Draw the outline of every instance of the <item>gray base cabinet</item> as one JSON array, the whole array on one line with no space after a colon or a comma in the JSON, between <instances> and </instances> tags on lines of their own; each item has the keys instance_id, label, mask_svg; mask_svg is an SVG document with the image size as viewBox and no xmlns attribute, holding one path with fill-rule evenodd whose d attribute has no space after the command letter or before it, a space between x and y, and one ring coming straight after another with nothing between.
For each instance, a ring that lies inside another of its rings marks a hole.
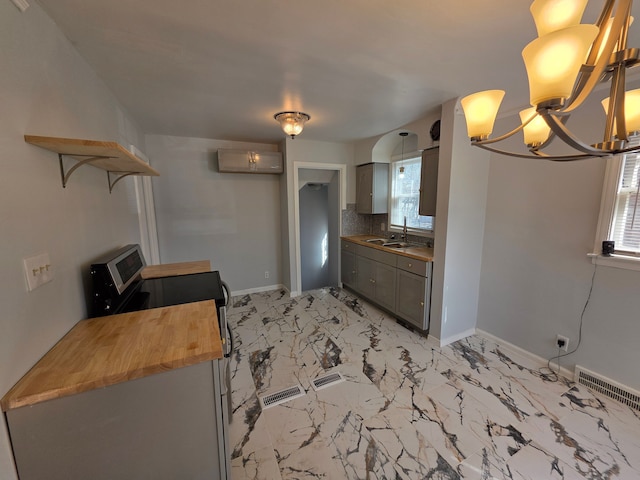
<instances>
[{"instance_id":1,"label":"gray base cabinet","mask_svg":"<svg viewBox=\"0 0 640 480\"><path fill-rule=\"evenodd\" d=\"M393 314L399 318L424 331L428 330L429 322L431 279L432 263L414 259L386 252L342 240L342 247L341 256L342 260L341 275L343 285L352 289L362 296Z\"/></svg>"},{"instance_id":2,"label":"gray base cabinet","mask_svg":"<svg viewBox=\"0 0 640 480\"><path fill-rule=\"evenodd\" d=\"M342 249L341 254L341 282L346 285L352 288L356 288L356 257L354 252L348 250Z\"/></svg>"},{"instance_id":3,"label":"gray base cabinet","mask_svg":"<svg viewBox=\"0 0 640 480\"><path fill-rule=\"evenodd\" d=\"M9 410L6 415L18 473L20 480L99 480L132 479L140 480L211 479L229 478L230 473L225 471L224 442L222 435L222 406L216 393L220 384L218 361L215 360L154 375L29 406Z\"/></svg>"},{"instance_id":4,"label":"gray base cabinet","mask_svg":"<svg viewBox=\"0 0 640 480\"><path fill-rule=\"evenodd\" d=\"M398 315L412 324L424 330L424 325L425 313L428 309L428 295L426 278L413 273L397 269L397 288L396 292L397 302L396 307Z\"/></svg>"},{"instance_id":5,"label":"gray base cabinet","mask_svg":"<svg viewBox=\"0 0 640 480\"><path fill-rule=\"evenodd\" d=\"M396 296L396 268L374 260L358 255L356 258L356 290L366 297L383 307L392 310L395 308Z\"/></svg>"}]
</instances>

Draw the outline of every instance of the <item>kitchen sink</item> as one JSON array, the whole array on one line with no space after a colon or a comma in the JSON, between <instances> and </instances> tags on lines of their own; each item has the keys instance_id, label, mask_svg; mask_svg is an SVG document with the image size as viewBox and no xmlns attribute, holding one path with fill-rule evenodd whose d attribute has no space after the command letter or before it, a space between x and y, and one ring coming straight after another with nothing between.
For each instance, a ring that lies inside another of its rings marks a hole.
<instances>
[{"instance_id":1,"label":"kitchen sink","mask_svg":"<svg viewBox=\"0 0 640 480\"><path fill-rule=\"evenodd\" d=\"M388 242L387 241L386 239L378 238L373 238L375 239L371 239L365 240L366 243L370 243L378 245L383 245Z\"/></svg>"},{"instance_id":2,"label":"kitchen sink","mask_svg":"<svg viewBox=\"0 0 640 480\"><path fill-rule=\"evenodd\" d=\"M412 246L408 243L404 242L399 242L393 241L395 242L391 242L383 243L382 245L383 247L394 248L404 248Z\"/></svg>"}]
</instances>

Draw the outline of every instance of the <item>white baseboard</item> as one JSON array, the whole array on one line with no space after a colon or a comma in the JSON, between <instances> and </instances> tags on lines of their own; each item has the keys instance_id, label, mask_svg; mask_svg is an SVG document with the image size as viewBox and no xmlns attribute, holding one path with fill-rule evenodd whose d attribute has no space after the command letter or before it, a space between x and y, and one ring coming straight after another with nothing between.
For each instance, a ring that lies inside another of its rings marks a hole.
<instances>
[{"instance_id":1,"label":"white baseboard","mask_svg":"<svg viewBox=\"0 0 640 480\"><path fill-rule=\"evenodd\" d=\"M548 360L538 355L532 353L500 338L477 328L475 334L500 345L504 349L531 360L540 367L547 367ZM572 381L574 377L574 372L567 368L561 366L559 374ZM556 366L553 368L557 368L557 364Z\"/></svg>"},{"instance_id":2,"label":"white baseboard","mask_svg":"<svg viewBox=\"0 0 640 480\"><path fill-rule=\"evenodd\" d=\"M275 285L266 286L249 289L244 290L232 291L231 294L233 296L238 296L245 295L253 293L258 293L267 291L283 289L289 292L289 290L284 286L280 284Z\"/></svg>"},{"instance_id":3,"label":"white baseboard","mask_svg":"<svg viewBox=\"0 0 640 480\"><path fill-rule=\"evenodd\" d=\"M446 339L441 339L439 340L440 344L440 347L442 347L450 344L475 334L477 329L473 328L450 337L444 338Z\"/></svg>"}]
</instances>

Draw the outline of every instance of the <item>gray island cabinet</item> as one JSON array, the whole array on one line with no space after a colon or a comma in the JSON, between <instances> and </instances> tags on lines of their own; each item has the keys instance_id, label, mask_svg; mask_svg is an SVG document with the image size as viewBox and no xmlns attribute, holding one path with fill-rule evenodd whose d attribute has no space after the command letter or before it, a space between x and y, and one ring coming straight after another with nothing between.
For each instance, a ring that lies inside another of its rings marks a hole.
<instances>
[{"instance_id":1,"label":"gray island cabinet","mask_svg":"<svg viewBox=\"0 0 640 480\"><path fill-rule=\"evenodd\" d=\"M193 479L228 479L223 420L221 363L223 359L214 302L197 302L192 304L154 309L81 321L20 380L2 399L2 407L8 427L18 475L21 480L79 480L148 479L158 480Z\"/></svg>"},{"instance_id":2,"label":"gray island cabinet","mask_svg":"<svg viewBox=\"0 0 640 480\"><path fill-rule=\"evenodd\" d=\"M424 332L428 331L431 293L432 249L425 247L413 247L394 249L366 244L366 240L372 236L355 236L342 238L341 245L341 280L342 284L399 318Z\"/></svg>"}]
</instances>

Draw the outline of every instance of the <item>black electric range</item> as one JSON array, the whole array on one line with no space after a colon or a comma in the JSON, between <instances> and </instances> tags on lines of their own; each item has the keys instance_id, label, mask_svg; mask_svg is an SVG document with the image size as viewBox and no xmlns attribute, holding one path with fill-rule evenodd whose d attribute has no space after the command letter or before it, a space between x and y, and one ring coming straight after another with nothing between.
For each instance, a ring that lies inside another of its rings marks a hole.
<instances>
[{"instance_id":1,"label":"black electric range","mask_svg":"<svg viewBox=\"0 0 640 480\"><path fill-rule=\"evenodd\" d=\"M221 279L218 271L189 274L148 279L142 279L140 274L146 265L139 245L128 245L95 261L91 266L92 288L91 317L97 317L209 300L214 300L217 312L225 357L230 355L232 348L232 338L226 319L226 306L230 295L228 287Z\"/></svg>"}]
</instances>

